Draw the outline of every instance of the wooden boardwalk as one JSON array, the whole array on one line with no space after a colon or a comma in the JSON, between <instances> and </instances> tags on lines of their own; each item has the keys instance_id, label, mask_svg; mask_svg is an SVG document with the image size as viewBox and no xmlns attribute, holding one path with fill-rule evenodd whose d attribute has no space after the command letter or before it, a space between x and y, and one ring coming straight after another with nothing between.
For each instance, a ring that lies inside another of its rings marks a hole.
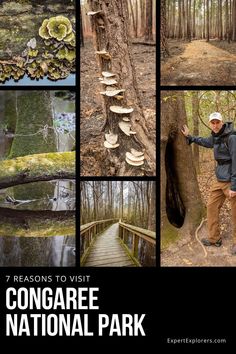
<instances>
[{"instance_id":1,"label":"wooden boardwalk","mask_svg":"<svg viewBox=\"0 0 236 354\"><path fill-rule=\"evenodd\" d=\"M88 267L135 267L136 265L132 259L128 255L125 251L120 242L118 235L119 223L115 223L107 228L102 234L98 236L91 248L90 252L83 266Z\"/></svg>"}]
</instances>

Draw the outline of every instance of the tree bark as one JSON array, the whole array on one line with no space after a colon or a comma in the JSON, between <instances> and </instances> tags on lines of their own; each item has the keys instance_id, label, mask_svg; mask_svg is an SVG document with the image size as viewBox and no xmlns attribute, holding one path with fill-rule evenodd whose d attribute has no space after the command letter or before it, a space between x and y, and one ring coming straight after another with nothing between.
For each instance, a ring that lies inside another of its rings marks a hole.
<instances>
[{"instance_id":1,"label":"tree bark","mask_svg":"<svg viewBox=\"0 0 236 354\"><path fill-rule=\"evenodd\" d=\"M166 13L166 0L161 0L161 57L163 58L169 56L169 52L167 40L166 34L167 30Z\"/></svg>"},{"instance_id":2,"label":"tree bark","mask_svg":"<svg viewBox=\"0 0 236 354\"><path fill-rule=\"evenodd\" d=\"M53 126L53 115L50 92L46 91L27 90L25 91L15 91L15 102L14 102L16 113L16 121L15 136L11 148L9 158L13 158L21 156L25 156L31 154L43 153L56 151L56 147L55 134L52 128Z\"/></svg>"},{"instance_id":3,"label":"tree bark","mask_svg":"<svg viewBox=\"0 0 236 354\"><path fill-rule=\"evenodd\" d=\"M106 121L104 125L105 133L112 133L118 135L118 139L119 147L112 149L107 149L107 155L106 164L104 167L107 173L115 175L134 175L155 174L155 144L150 139L150 135L142 108L142 106L137 86L136 76L131 52L130 41L127 28L127 19L128 9L126 0L114 0L108 3L101 0L95 2L90 0L89 2L91 11L103 11L91 18L94 37L94 46L96 51L106 50L108 54L106 58L97 55L99 67L101 72L106 71L112 72L115 76L117 83L114 87L118 89L125 89L123 98L119 101L114 97L103 96L104 100L104 117ZM114 113L109 108L114 105L132 108L135 110L130 115L131 130L137 133L136 134L128 136L120 130L118 123L122 118L121 114ZM145 163L141 168L129 166L125 159L126 153L132 148L145 151ZM101 92L107 88L105 84Z\"/></svg>"},{"instance_id":4,"label":"tree bark","mask_svg":"<svg viewBox=\"0 0 236 354\"><path fill-rule=\"evenodd\" d=\"M207 8L207 25L206 23L207 27L207 42L209 42L209 36L210 38L209 29L209 0L206 0Z\"/></svg>"},{"instance_id":5,"label":"tree bark","mask_svg":"<svg viewBox=\"0 0 236 354\"><path fill-rule=\"evenodd\" d=\"M84 47L84 43L83 28L82 15L81 4L80 6L80 46L83 47Z\"/></svg>"},{"instance_id":6,"label":"tree bark","mask_svg":"<svg viewBox=\"0 0 236 354\"><path fill-rule=\"evenodd\" d=\"M37 154L20 157L14 159L6 160L0 162L0 189L1 189L17 185L40 181L48 181L56 179L75 179L75 152L63 152L61 153L53 153Z\"/></svg>"},{"instance_id":7,"label":"tree bark","mask_svg":"<svg viewBox=\"0 0 236 354\"><path fill-rule=\"evenodd\" d=\"M153 40L152 25L152 0L146 0L146 25L145 40L147 41L151 41Z\"/></svg>"},{"instance_id":8,"label":"tree bark","mask_svg":"<svg viewBox=\"0 0 236 354\"><path fill-rule=\"evenodd\" d=\"M198 136L199 134L199 120L198 118L199 110L198 91L193 91L192 94L192 111L193 129L193 134L194 136ZM193 144L193 154L195 167L197 172L199 172L200 168L199 163L199 147L197 144Z\"/></svg>"},{"instance_id":9,"label":"tree bark","mask_svg":"<svg viewBox=\"0 0 236 354\"><path fill-rule=\"evenodd\" d=\"M200 223L201 219L204 214L204 209L198 185L191 148L186 144L186 139L180 131L183 125L187 123L187 119L185 109L183 92L175 91L162 91L161 100L162 109L161 112L161 219L162 247L175 239L180 235L185 235L187 239L193 237L196 228Z\"/></svg>"}]
</instances>

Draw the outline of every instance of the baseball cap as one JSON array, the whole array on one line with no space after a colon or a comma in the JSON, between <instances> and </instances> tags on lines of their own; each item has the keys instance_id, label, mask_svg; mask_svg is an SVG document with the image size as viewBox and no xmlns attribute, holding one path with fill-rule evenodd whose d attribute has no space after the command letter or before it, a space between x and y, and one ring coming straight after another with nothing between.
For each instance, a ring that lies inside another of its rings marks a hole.
<instances>
[{"instance_id":1,"label":"baseball cap","mask_svg":"<svg viewBox=\"0 0 236 354\"><path fill-rule=\"evenodd\" d=\"M219 112L215 112L211 114L210 114L209 118L209 122L215 119L215 120L219 120L222 121L223 120L221 114Z\"/></svg>"}]
</instances>

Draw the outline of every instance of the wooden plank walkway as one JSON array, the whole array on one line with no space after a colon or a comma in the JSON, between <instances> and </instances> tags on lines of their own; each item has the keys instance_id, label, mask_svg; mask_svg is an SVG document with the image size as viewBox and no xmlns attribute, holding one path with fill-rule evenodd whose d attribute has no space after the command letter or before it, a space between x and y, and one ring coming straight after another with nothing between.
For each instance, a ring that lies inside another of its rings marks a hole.
<instances>
[{"instance_id":1,"label":"wooden plank walkway","mask_svg":"<svg viewBox=\"0 0 236 354\"><path fill-rule=\"evenodd\" d=\"M119 227L119 223L116 223L107 228L102 234L98 236L91 248L90 252L84 264L84 267L134 267L137 265L133 261L128 255L120 243L120 240L118 234Z\"/></svg>"}]
</instances>

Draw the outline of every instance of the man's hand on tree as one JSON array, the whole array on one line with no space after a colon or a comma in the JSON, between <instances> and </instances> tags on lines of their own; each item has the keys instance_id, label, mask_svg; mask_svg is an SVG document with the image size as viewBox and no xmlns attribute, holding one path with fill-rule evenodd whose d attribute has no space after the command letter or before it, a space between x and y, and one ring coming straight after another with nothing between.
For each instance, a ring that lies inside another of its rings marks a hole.
<instances>
[{"instance_id":1,"label":"man's hand on tree","mask_svg":"<svg viewBox=\"0 0 236 354\"><path fill-rule=\"evenodd\" d=\"M183 125L183 129L182 127L181 132L182 132L184 136L188 136L189 134L189 127L188 129L187 125Z\"/></svg>"},{"instance_id":2,"label":"man's hand on tree","mask_svg":"<svg viewBox=\"0 0 236 354\"><path fill-rule=\"evenodd\" d=\"M236 191L229 190L229 198L232 198L236 196Z\"/></svg>"}]
</instances>

